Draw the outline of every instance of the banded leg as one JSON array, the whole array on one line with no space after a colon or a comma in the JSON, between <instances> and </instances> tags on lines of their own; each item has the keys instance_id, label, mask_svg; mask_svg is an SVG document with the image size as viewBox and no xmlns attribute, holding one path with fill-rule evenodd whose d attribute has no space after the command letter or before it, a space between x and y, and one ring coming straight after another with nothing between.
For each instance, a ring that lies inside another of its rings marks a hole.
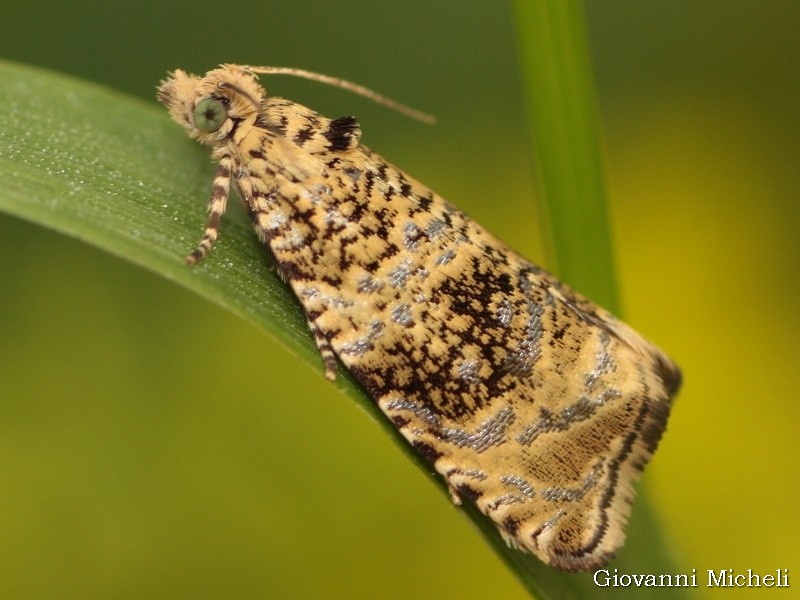
<instances>
[{"instance_id":1,"label":"banded leg","mask_svg":"<svg viewBox=\"0 0 800 600\"><path fill-rule=\"evenodd\" d=\"M325 378L330 381L334 381L336 377L337 365L336 357L331 345L320 329L310 320L308 320L308 325L314 336L317 347L321 355L325 368Z\"/></svg>"},{"instance_id":2,"label":"banded leg","mask_svg":"<svg viewBox=\"0 0 800 600\"><path fill-rule=\"evenodd\" d=\"M211 249L218 236L220 220L225 211L230 191L230 184L231 170L229 165L230 161L223 157L220 163L214 179L212 191L208 206L209 220L203 238L196 249L186 257L186 261L189 265L193 265L203 259Z\"/></svg>"}]
</instances>

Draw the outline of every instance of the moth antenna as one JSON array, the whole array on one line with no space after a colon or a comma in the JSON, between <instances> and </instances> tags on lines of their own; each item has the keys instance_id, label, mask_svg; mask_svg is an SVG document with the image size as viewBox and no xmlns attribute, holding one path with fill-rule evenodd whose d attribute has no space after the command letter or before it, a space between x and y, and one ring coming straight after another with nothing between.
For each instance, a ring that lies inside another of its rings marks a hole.
<instances>
[{"instance_id":1,"label":"moth antenna","mask_svg":"<svg viewBox=\"0 0 800 600\"><path fill-rule=\"evenodd\" d=\"M427 124L435 123L435 116L415 109L378 93L364 86L339 78L297 68L266 66L259 67L247 66L238 67L253 73L273 75L289 75L303 78L340 88L362 96L411 118Z\"/></svg>"}]
</instances>

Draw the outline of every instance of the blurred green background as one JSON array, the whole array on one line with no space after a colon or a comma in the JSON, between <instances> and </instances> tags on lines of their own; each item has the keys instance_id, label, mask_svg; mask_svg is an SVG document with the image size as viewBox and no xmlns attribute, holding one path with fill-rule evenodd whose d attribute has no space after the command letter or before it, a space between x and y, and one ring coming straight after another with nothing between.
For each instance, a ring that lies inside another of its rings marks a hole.
<instances>
[{"instance_id":1,"label":"blurred green background","mask_svg":"<svg viewBox=\"0 0 800 600\"><path fill-rule=\"evenodd\" d=\"M0 598L404 598L410 597L519 598L524 591L464 519L375 425L324 381L258 330L154 275L45 229L0 214ZM727 1L639 3L604 0L585 5L603 118L618 269L626 319L669 352L683 367L686 381L662 446L643 480L683 567L697 569L702 586L706 569L789 570L796 589L800 568L798 490L800 404L795 386L798 369L800 85L800 2ZM267 79L268 89L333 116L356 113L363 125L365 143L449 199L530 258L542 261L511 10L501 2L215 2L65 3L11 0L0 9L0 57L51 68L150 99L166 71L177 67L201 73L221 62L297 66L355 80L440 117L435 128L424 127L344 92L285 78ZM722 598L730 591L699 589L697 597Z\"/></svg>"}]
</instances>

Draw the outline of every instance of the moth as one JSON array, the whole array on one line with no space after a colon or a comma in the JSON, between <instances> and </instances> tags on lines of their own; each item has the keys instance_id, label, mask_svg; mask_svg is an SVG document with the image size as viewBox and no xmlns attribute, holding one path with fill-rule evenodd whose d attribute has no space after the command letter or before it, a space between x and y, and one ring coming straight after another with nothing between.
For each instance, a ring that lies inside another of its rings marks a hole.
<instances>
[{"instance_id":1,"label":"moth","mask_svg":"<svg viewBox=\"0 0 800 600\"><path fill-rule=\"evenodd\" d=\"M621 546L637 479L661 438L680 379L679 370L664 353L622 322L518 254L435 193L361 144L361 126L353 116L330 119L289 100L267 95L257 80L258 74L284 72L308 76L376 97L358 85L299 70L226 64L199 77L177 70L159 84L157 97L192 138L209 147L218 166L209 203L209 221L201 242L186 260L192 265L203 258L214 244L232 186L244 202L259 237L301 305L323 361L327 379L335 379L338 360L349 370L405 438L445 478L454 502L472 501L493 521L508 542L560 570L583 571L603 566Z\"/></svg>"}]
</instances>

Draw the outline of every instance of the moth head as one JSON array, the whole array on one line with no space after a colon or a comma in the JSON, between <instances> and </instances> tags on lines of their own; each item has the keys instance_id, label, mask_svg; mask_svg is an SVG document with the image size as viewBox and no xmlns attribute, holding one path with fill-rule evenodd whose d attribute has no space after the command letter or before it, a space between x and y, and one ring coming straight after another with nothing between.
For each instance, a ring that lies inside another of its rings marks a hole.
<instances>
[{"instance_id":1,"label":"moth head","mask_svg":"<svg viewBox=\"0 0 800 600\"><path fill-rule=\"evenodd\" d=\"M227 65L209 72L202 78L177 70L159 84L157 95L158 100L167 107L173 119L187 129L191 137L207 145L214 145L228 140L233 136L242 122L253 122L257 116L265 92L257 83L254 75L243 69L237 69Z\"/></svg>"}]
</instances>

